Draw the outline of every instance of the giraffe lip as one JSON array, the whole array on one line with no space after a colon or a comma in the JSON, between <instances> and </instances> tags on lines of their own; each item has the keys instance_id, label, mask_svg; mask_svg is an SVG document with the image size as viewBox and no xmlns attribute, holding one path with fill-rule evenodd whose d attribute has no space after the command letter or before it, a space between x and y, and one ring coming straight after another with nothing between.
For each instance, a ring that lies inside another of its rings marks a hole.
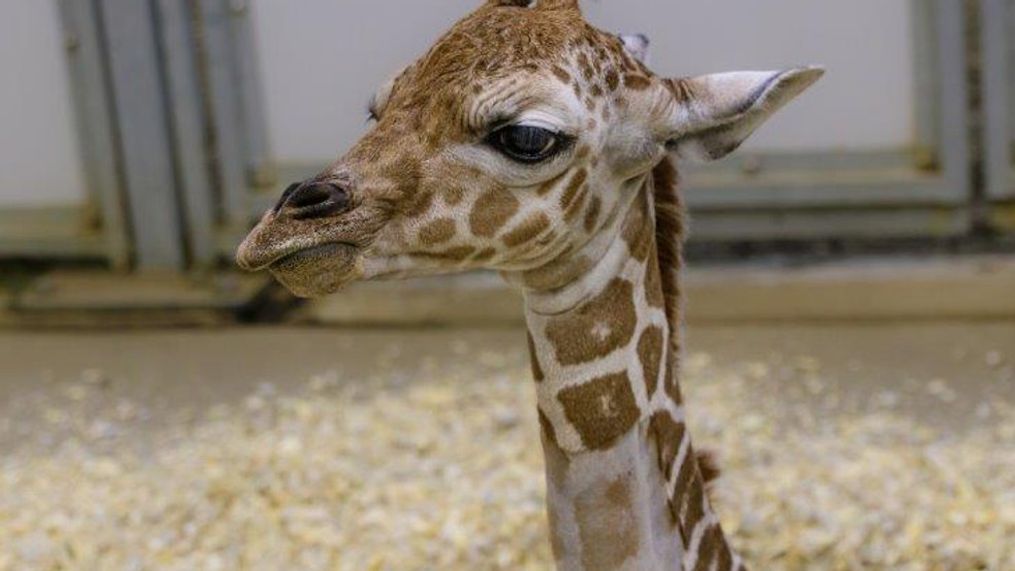
<instances>
[{"instance_id":1,"label":"giraffe lip","mask_svg":"<svg viewBox=\"0 0 1015 571\"><path fill-rule=\"evenodd\" d=\"M274 269L288 262L294 261L302 257L321 257L329 251L335 252L339 247L356 248L352 244L341 242L330 242L311 246L298 246L278 249L274 251L258 250L254 248L247 248L245 244L241 247L237 260L238 266L247 271L254 272Z\"/></svg>"},{"instance_id":2,"label":"giraffe lip","mask_svg":"<svg viewBox=\"0 0 1015 571\"><path fill-rule=\"evenodd\" d=\"M269 269L273 271L283 270L294 265L331 257L335 255L351 255L356 249L355 245L344 242L330 242L296 249L281 252L258 269Z\"/></svg>"}]
</instances>

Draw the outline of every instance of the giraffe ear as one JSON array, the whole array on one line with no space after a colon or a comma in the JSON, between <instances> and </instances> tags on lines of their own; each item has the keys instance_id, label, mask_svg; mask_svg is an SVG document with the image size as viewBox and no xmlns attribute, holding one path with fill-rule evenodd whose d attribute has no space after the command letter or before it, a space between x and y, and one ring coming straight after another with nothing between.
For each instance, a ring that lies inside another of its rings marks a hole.
<instances>
[{"instance_id":1,"label":"giraffe ear","mask_svg":"<svg viewBox=\"0 0 1015 571\"><path fill-rule=\"evenodd\" d=\"M635 58L643 63L648 64L650 53L650 46L651 42L647 36L643 34L621 34L619 37L628 53Z\"/></svg>"},{"instance_id":2,"label":"giraffe ear","mask_svg":"<svg viewBox=\"0 0 1015 571\"><path fill-rule=\"evenodd\" d=\"M666 81L676 101L675 110L670 119L671 134L666 145L681 157L708 161L722 158L737 149L764 121L822 77L825 69L818 67L806 67L778 72L733 72Z\"/></svg>"}]
</instances>

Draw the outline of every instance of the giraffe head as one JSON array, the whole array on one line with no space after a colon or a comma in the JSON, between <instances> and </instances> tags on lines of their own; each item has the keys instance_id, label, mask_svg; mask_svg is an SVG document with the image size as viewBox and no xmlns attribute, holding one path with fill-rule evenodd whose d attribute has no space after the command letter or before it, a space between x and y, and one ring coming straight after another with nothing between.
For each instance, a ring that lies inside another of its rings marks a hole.
<instances>
[{"instance_id":1,"label":"giraffe head","mask_svg":"<svg viewBox=\"0 0 1015 571\"><path fill-rule=\"evenodd\" d=\"M331 293L352 280L432 274L486 268L521 276L532 286L555 287L568 279L567 273L546 268L579 268L596 242L609 242L619 214L630 204L644 179L667 154L716 160L732 151L772 113L821 77L820 69L804 68L781 72L745 72L676 79L658 77L643 64L648 41L640 36L621 37L592 28L582 17L575 0L491 0L459 22L424 55L378 91L371 105L373 127L348 153L312 179L291 185L239 248L238 263L248 270L268 269L293 292L307 297Z\"/></svg>"}]
</instances>

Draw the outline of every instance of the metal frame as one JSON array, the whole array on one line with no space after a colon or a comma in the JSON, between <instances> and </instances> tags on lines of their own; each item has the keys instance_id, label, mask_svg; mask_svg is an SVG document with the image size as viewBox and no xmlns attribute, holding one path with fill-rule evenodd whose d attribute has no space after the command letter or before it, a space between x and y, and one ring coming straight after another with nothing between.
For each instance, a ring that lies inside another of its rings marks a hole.
<instances>
[{"instance_id":1,"label":"metal frame","mask_svg":"<svg viewBox=\"0 0 1015 571\"><path fill-rule=\"evenodd\" d=\"M246 0L52 0L58 5L65 40L77 129L89 193L85 208L68 207L7 210L0 212L0 256L20 256L104 259L117 269L165 270L208 269L219 260L222 230L238 233L248 227L252 188L274 184L275 172L270 150L253 35Z\"/></svg>"},{"instance_id":2,"label":"metal frame","mask_svg":"<svg viewBox=\"0 0 1015 571\"><path fill-rule=\"evenodd\" d=\"M274 184L274 166L271 159L255 41L249 16L250 10L247 0L205 0L200 3L204 58L204 71L212 114L225 232L234 233L247 229L252 191Z\"/></svg>"},{"instance_id":3,"label":"metal frame","mask_svg":"<svg viewBox=\"0 0 1015 571\"><path fill-rule=\"evenodd\" d=\"M917 131L911 148L842 154L810 153L743 156L689 172L687 198L692 214L694 239L708 241L803 238L956 236L966 233L971 225L969 205L973 195L969 178L970 148L966 137L941 135L968 132L968 91L965 81L965 34L962 4L953 0L911 0L917 24L914 32L916 45Z\"/></svg>"},{"instance_id":4,"label":"metal frame","mask_svg":"<svg viewBox=\"0 0 1015 571\"><path fill-rule=\"evenodd\" d=\"M865 152L740 155L713 165L688 169L686 199L692 214L692 240L705 241L893 237L953 237L970 231L972 191L969 170L971 154L968 138L941 134L968 133L968 88L966 82L965 18L961 3L953 0L909 0L917 22L914 31L918 99L914 101L917 127L912 145L905 148ZM312 174L323 165L286 164L279 169L292 179L304 174ZM251 214L259 215L278 197L273 194L254 197ZM222 241L223 251L230 248L236 237L228 237Z\"/></svg>"},{"instance_id":5,"label":"metal frame","mask_svg":"<svg viewBox=\"0 0 1015 571\"><path fill-rule=\"evenodd\" d=\"M1011 33L1015 26L1015 0L982 0L980 8L982 89L983 111L983 145L986 195L989 200L996 203L991 210L991 222L997 228L1010 231L1015 230L1015 36Z\"/></svg>"},{"instance_id":6,"label":"metal frame","mask_svg":"<svg viewBox=\"0 0 1015 571\"><path fill-rule=\"evenodd\" d=\"M248 0L57 0L65 29L76 112L89 189L98 206L99 230L88 231L86 213L33 211L31 229L0 236L0 254L19 253L103 258L122 269L133 259L139 269L180 269L213 265L220 255L230 255L238 237L277 195L272 187L276 175L269 144ZM695 240L712 241L904 236L958 236L969 231L972 194L969 178L970 149L966 138L941 134L965 133L969 123L964 18L961 4L952 0L910 0L917 17L917 133L910 148L850 154L805 153L740 157L690 174L687 198L694 215ZM1013 59L1003 21L1011 22L1012 0L984 0L985 57L991 62ZM1015 91L1010 81L985 73L987 93ZM992 174L1002 172L997 141L1005 136L990 128ZM988 97L988 116L996 117L1010 110L1009 98ZM1013 198L1011 190L992 182L992 198ZM284 172L314 172L305 165L284 165ZM1008 20L989 15L1006 9Z\"/></svg>"},{"instance_id":7,"label":"metal frame","mask_svg":"<svg viewBox=\"0 0 1015 571\"><path fill-rule=\"evenodd\" d=\"M130 265L131 251L128 222L118 167L118 140L114 125L108 71L105 61L104 28L93 0L56 0L63 35L76 127L87 192L86 204L82 207L20 208L0 211L0 255L73 259L84 258L104 260L114 269L123 270Z\"/></svg>"},{"instance_id":8,"label":"metal frame","mask_svg":"<svg viewBox=\"0 0 1015 571\"><path fill-rule=\"evenodd\" d=\"M201 268L211 267L217 259L215 244L216 207L208 157L209 149L205 133L207 122L201 89L197 43L192 23L194 18L190 3L177 0L157 0L155 5L161 26L161 45L166 67L167 87L171 103L171 124L182 205L185 216L186 243L192 265Z\"/></svg>"},{"instance_id":9,"label":"metal frame","mask_svg":"<svg viewBox=\"0 0 1015 571\"><path fill-rule=\"evenodd\" d=\"M128 192L137 267L143 269L182 270L185 265L183 242L182 216L176 194L177 187L169 118L169 104L163 79L162 59L157 39L157 16L151 2L132 0L99 0L106 35L113 99L117 115L124 182Z\"/></svg>"}]
</instances>

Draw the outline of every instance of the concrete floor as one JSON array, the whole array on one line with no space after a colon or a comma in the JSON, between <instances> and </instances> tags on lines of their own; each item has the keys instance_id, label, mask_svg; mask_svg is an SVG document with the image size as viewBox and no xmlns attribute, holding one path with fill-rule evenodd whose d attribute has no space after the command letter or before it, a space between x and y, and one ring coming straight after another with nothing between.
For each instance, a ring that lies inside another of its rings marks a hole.
<instances>
[{"instance_id":1,"label":"concrete floor","mask_svg":"<svg viewBox=\"0 0 1015 571\"><path fill-rule=\"evenodd\" d=\"M116 333L0 333L0 450L28 444L45 447L58 444L62 435L46 428L46 412L78 398L79 386L101 386L106 405L119 399L144 412L144 422L135 425L138 440L183 411L194 417L216 404L237 402L266 386L282 394L300 389L314 376L338 375L345 380L379 376L402 383L424 372L434 375L453 370L525 369L526 357L523 333L518 329L404 330L341 330L321 328L248 328L219 330L143 331ZM784 394L788 404L811 409L828 405L836 413L863 412L882 405L927 423L961 430L987 422L991 405L1015 402L1015 322L981 323L922 322L907 324L747 325L691 327L687 367L696 369L695 380L726 373L751 375L759 369L757 390Z\"/></svg>"}]
</instances>

